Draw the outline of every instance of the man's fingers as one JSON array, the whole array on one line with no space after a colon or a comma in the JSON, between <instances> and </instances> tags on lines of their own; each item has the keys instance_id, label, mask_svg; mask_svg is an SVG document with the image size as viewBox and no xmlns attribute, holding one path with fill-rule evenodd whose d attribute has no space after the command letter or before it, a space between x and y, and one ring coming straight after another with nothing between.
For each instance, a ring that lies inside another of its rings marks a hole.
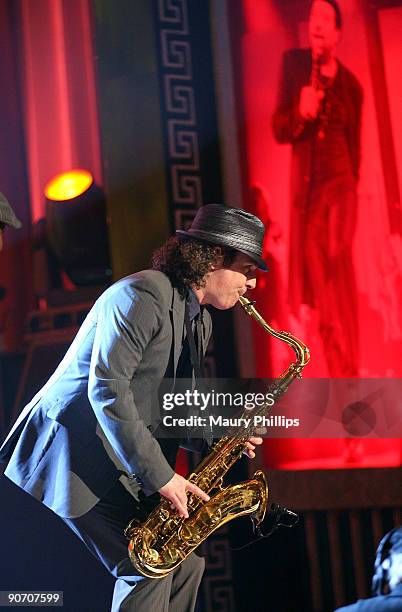
<instances>
[{"instance_id":1,"label":"man's fingers","mask_svg":"<svg viewBox=\"0 0 402 612\"><path fill-rule=\"evenodd\" d=\"M186 489L197 496L204 501L209 501L210 497L196 485L192 483L188 480L187 483Z\"/></svg>"},{"instance_id":2,"label":"man's fingers","mask_svg":"<svg viewBox=\"0 0 402 612\"><path fill-rule=\"evenodd\" d=\"M260 437L258 436L254 436L249 438L245 445L246 447L244 451L244 455L245 453L249 458L253 459L256 455L254 451L256 446L257 445L261 445L263 441L264 440Z\"/></svg>"},{"instance_id":3,"label":"man's fingers","mask_svg":"<svg viewBox=\"0 0 402 612\"><path fill-rule=\"evenodd\" d=\"M255 450L255 446L260 445L262 444L263 440L261 437L250 437L248 441L246 443L247 448L250 450Z\"/></svg>"},{"instance_id":4,"label":"man's fingers","mask_svg":"<svg viewBox=\"0 0 402 612\"><path fill-rule=\"evenodd\" d=\"M259 445L262 444L263 440L261 437L258 437L254 436L249 438L249 442L255 445Z\"/></svg>"},{"instance_id":5,"label":"man's fingers","mask_svg":"<svg viewBox=\"0 0 402 612\"><path fill-rule=\"evenodd\" d=\"M173 504L180 516L185 517L183 518L188 518L187 504L187 500L185 497L185 501L183 500L176 494L174 500L171 500Z\"/></svg>"}]
</instances>

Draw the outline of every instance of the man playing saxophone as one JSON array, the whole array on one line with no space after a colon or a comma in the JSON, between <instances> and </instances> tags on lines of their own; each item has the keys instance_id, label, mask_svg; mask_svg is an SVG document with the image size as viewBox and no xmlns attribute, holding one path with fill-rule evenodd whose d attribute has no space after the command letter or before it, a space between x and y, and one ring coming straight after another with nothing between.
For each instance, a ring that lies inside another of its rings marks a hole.
<instances>
[{"instance_id":1,"label":"man playing saxophone","mask_svg":"<svg viewBox=\"0 0 402 612\"><path fill-rule=\"evenodd\" d=\"M242 210L218 204L211 204L201 207L188 231L179 231L154 253L152 269L139 272L120 280L106 290L95 303L62 361L48 381L22 412L0 450L0 458L8 463L5 473L13 482L58 514L116 579L112 605L112 611L161 610L193 611L204 566L204 560L192 554L168 576L159 580L145 578L137 573L129 559L124 529L137 510L141 512L139 498L157 492L171 503L181 517L188 517L187 494L193 493L206 502L209 495L174 471L179 441L157 441L152 432L152 417L156 390L164 379L190 378L201 375L201 362L211 334L211 319L205 305L224 310L233 307L246 292L256 286L256 268L267 270L261 257L264 227L258 218ZM262 443L261 437L251 437L246 444L248 457L254 457L255 446Z\"/></svg>"}]
</instances>

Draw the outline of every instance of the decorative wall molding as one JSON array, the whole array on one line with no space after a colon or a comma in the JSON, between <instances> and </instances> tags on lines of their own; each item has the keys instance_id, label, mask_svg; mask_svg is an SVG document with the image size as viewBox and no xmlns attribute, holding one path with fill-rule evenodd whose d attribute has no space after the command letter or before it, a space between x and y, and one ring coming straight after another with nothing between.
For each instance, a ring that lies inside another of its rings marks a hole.
<instances>
[{"instance_id":1,"label":"decorative wall molding","mask_svg":"<svg viewBox=\"0 0 402 612\"><path fill-rule=\"evenodd\" d=\"M159 65L162 86L161 91L162 115L165 123L166 153L169 199L174 227L173 229L186 229L194 216L196 209L202 205L202 183L200 167L200 154L192 60L191 37L189 26L187 0L157 0L157 19L159 42Z\"/></svg>"},{"instance_id":2,"label":"decorative wall molding","mask_svg":"<svg viewBox=\"0 0 402 612\"><path fill-rule=\"evenodd\" d=\"M167 187L167 198L172 229L187 229L191 223L197 210L211 193L221 193L219 169L211 152L211 142L205 147L204 125L211 126L215 102L215 93L212 77L202 71L210 60L210 42L208 35L210 25L208 3L197 3L186 0L155 0L156 28L160 83L162 129L164 134ZM206 569L200 591L197 612L236 612L229 535L229 531L226 527L209 538L202 547L201 554L206 558ZM211 341L205 363L205 376L216 377L215 347ZM219 139L218 132L215 136L212 129L212 147L218 147ZM192 32L191 24L197 23L196 32ZM190 462L198 463L195 457L191 455ZM215 173L208 171L211 167L211 160ZM205 172L202 176L202 159ZM197 113L197 101L199 105L199 117ZM202 55L203 67L199 66Z\"/></svg>"},{"instance_id":3,"label":"decorative wall molding","mask_svg":"<svg viewBox=\"0 0 402 612\"><path fill-rule=\"evenodd\" d=\"M232 583L232 564L231 551L229 541L229 531L226 525L206 543L203 548L203 553L206 557L206 564L207 570L203 580L203 589L205 608L206 611L226 611L230 612L236 610L233 584Z\"/></svg>"}]
</instances>

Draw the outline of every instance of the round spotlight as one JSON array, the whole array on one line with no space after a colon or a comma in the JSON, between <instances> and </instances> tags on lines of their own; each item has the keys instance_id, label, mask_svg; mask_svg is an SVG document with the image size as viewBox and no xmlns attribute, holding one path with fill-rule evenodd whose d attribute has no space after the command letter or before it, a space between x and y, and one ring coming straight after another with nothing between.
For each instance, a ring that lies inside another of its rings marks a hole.
<instances>
[{"instance_id":1,"label":"round spotlight","mask_svg":"<svg viewBox=\"0 0 402 612\"><path fill-rule=\"evenodd\" d=\"M84 193L92 184L94 182L92 174L86 170L82 169L75 169L70 171L58 174L48 182L45 188L45 195L48 200L55 201L65 201L74 199Z\"/></svg>"},{"instance_id":2,"label":"round spotlight","mask_svg":"<svg viewBox=\"0 0 402 612\"><path fill-rule=\"evenodd\" d=\"M91 173L86 170L74 169L57 175L50 180L45 187L46 205L46 238L49 249L59 266L63 268L73 283L78 286L93 285L102 285L110 282L111 276L105 199L102 189L95 184Z\"/></svg>"}]
</instances>

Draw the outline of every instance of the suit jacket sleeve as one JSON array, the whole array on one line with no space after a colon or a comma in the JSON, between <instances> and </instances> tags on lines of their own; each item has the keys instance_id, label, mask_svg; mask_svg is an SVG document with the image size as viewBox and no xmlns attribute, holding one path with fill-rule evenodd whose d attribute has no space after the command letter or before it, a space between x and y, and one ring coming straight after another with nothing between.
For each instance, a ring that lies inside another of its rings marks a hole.
<instances>
[{"instance_id":1,"label":"suit jacket sleeve","mask_svg":"<svg viewBox=\"0 0 402 612\"><path fill-rule=\"evenodd\" d=\"M157 491L171 479L174 473L163 455L159 444L149 431L139 415L130 386L131 381L148 345L160 327L162 319L161 299L155 287L135 287L127 285L100 301L97 327L92 354L88 390L88 396L99 423L116 454L128 471L137 477L147 495Z\"/></svg>"},{"instance_id":2,"label":"suit jacket sleeve","mask_svg":"<svg viewBox=\"0 0 402 612\"><path fill-rule=\"evenodd\" d=\"M307 123L299 114L299 101L301 88L295 82L298 78L298 71L293 60L293 52L289 51L284 53L283 57L278 97L276 108L272 122L273 130L276 140L280 143L294 143L302 137L306 129Z\"/></svg>"}]
</instances>

